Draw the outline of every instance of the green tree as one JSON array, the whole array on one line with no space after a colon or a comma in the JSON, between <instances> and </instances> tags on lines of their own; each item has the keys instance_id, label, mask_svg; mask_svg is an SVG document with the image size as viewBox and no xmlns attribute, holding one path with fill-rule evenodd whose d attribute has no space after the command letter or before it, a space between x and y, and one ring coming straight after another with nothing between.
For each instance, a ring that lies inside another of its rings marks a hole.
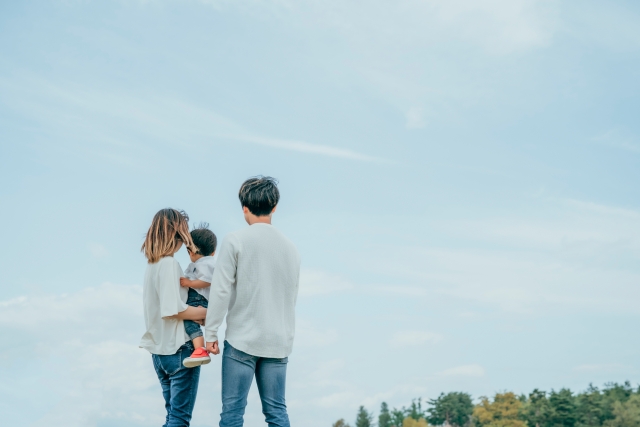
<instances>
[{"instance_id":1,"label":"green tree","mask_svg":"<svg viewBox=\"0 0 640 427\"><path fill-rule=\"evenodd\" d=\"M344 419L340 419L334 423L332 427L350 427L349 424L346 423Z\"/></svg>"},{"instance_id":2,"label":"green tree","mask_svg":"<svg viewBox=\"0 0 640 427\"><path fill-rule=\"evenodd\" d=\"M603 389L602 393L603 395L602 404L603 420L610 420L615 418L616 416L613 411L616 402L625 403L633 393L633 389L628 381L623 384L613 383L607 383Z\"/></svg>"},{"instance_id":3,"label":"green tree","mask_svg":"<svg viewBox=\"0 0 640 427\"><path fill-rule=\"evenodd\" d=\"M576 415L577 415L575 399L571 391L564 388L557 392L552 390L549 396L549 401L552 411L551 410L550 424L554 427L574 427L576 423Z\"/></svg>"},{"instance_id":4,"label":"green tree","mask_svg":"<svg viewBox=\"0 0 640 427\"><path fill-rule=\"evenodd\" d=\"M364 407L365 406L360 406L358 412L355 424L355 427L372 427L373 415L368 412Z\"/></svg>"},{"instance_id":5,"label":"green tree","mask_svg":"<svg viewBox=\"0 0 640 427\"><path fill-rule=\"evenodd\" d=\"M394 408L391 412L390 414L391 418L391 426L394 427L402 427L405 416L403 410L399 410Z\"/></svg>"},{"instance_id":6,"label":"green tree","mask_svg":"<svg viewBox=\"0 0 640 427\"><path fill-rule=\"evenodd\" d=\"M526 400L521 411L522 417L528 424L531 427L548 427L551 413L551 407L546 396L546 392L535 389Z\"/></svg>"},{"instance_id":7,"label":"green tree","mask_svg":"<svg viewBox=\"0 0 640 427\"><path fill-rule=\"evenodd\" d=\"M614 403L613 408L614 419L606 421L604 425L607 427L636 427L640 426L640 395L634 394L627 401L623 403L619 401Z\"/></svg>"},{"instance_id":8,"label":"green tree","mask_svg":"<svg viewBox=\"0 0 640 427\"><path fill-rule=\"evenodd\" d=\"M447 424L456 427L463 427L469 423L474 407L470 395L462 392L451 392L447 394L442 393L437 399L433 399L428 402L431 406L427 411L429 415L427 419L432 425L440 425Z\"/></svg>"},{"instance_id":9,"label":"green tree","mask_svg":"<svg viewBox=\"0 0 640 427\"><path fill-rule=\"evenodd\" d=\"M586 391L577 395L576 400L577 410L576 408L577 427L598 427L602 426L604 420L603 405L603 396L599 389L590 384Z\"/></svg>"},{"instance_id":10,"label":"green tree","mask_svg":"<svg viewBox=\"0 0 640 427\"><path fill-rule=\"evenodd\" d=\"M415 420L419 420L422 418L426 419L427 415L426 411L422 409L422 398L413 399L410 406L407 408L403 408L404 415Z\"/></svg>"},{"instance_id":11,"label":"green tree","mask_svg":"<svg viewBox=\"0 0 640 427\"><path fill-rule=\"evenodd\" d=\"M380 410L380 413L378 417L378 427L391 427L392 425L392 420L387 403L386 402L382 402Z\"/></svg>"}]
</instances>

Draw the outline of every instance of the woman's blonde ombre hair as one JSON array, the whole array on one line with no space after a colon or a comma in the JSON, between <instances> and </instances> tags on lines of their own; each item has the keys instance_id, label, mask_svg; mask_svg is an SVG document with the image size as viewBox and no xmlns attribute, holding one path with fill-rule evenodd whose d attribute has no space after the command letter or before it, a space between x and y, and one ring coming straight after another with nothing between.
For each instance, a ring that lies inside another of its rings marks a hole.
<instances>
[{"instance_id":1,"label":"woman's blonde ombre hair","mask_svg":"<svg viewBox=\"0 0 640 427\"><path fill-rule=\"evenodd\" d=\"M141 249L144 253L150 264L158 262L163 257L173 255L179 248L182 243L193 252L197 252L197 248L194 244L190 235L188 223L189 217L184 211L168 208L159 211L154 217Z\"/></svg>"}]
</instances>

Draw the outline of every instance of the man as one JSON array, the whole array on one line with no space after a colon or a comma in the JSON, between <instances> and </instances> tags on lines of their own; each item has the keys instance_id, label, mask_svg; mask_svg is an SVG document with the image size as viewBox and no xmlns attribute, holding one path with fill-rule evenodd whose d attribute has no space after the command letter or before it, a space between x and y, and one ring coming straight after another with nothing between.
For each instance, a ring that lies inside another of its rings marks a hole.
<instances>
[{"instance_id":1,"label":"man","mask_svg":"<svg viewBox=\"0 0 640 427\"><path fill-rule=\"evenodd\" d=\"M266 421L272 427L290 427L285 400L286 367L292 347L295 330L295 307L298 290L300 258L295 245L270 223L280 197L276 181L270 177L254 177L244 182L239 191L239 197L248 227L227 236L221 246L211 285L210 301L205 324L205 336L208 352L219 354L218 329L228 311L222 366L222 409L220 427L241 427L251 384L255 375Z\"/></svg>"}]
</instances>

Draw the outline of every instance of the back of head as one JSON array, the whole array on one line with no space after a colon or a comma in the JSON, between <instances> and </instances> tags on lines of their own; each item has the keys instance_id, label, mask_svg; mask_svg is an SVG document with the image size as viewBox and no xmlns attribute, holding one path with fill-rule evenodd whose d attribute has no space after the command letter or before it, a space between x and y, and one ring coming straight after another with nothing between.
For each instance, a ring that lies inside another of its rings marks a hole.
<instances>
[{"instance_id":1,"label":"back of head","mask_svg":"<svg viewBox=\"0 0 640 427\"><path fill-rule=\"evenodd\" d=\"M210 224L206 223L200 223L197 227L192 230L190 234L194 244L198 249L196 253L204 256L208 256L212 255L215 251L217 246L217 238L215 234L208 228Z\"/></svg>"},{"instance_id":2,"label":"back of head","mask_svg":"<svg viewBox=\"0 0 640 427\"><path fill-rule=\"evenodd\" d=\"M242 206L247 207L252 214L258 216L263 216L271 214L279 201L280 195L277 186L277 180L271 177L259 176L247 179L242 185L239 192L239 198Z\"/></svg>"},{"instance_id":3,"label":"back of head","mask_svg":"<svg viewBox=\"0 0 640 427\"><path fill-rule=\"evenodd\" d=\"M143 244L141 250L145 255L149 263L157 263L162 257L173 255L180 247L183 242L191 250L196 250L192 241L189 231L188 223L189 217L184 211L168 208L159 211L154 217Z\"/></svg>"}]
</instances>

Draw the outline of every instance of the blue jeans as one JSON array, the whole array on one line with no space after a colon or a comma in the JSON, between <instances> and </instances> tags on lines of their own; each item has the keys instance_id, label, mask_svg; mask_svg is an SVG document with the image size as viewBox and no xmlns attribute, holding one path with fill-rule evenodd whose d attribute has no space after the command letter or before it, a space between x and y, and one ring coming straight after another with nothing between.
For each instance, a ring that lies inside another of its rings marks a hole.
<instances>
[{"instance_id":1,"label":"blue jeans","mask_svg":"<svg viewBox=\"0 0 640 427\"><path fill-rule=\"evenodd\" d=\"M163 427L188 427L191 419L197 393L200 371L200 367L190 368L184 367L182 362L185 358L189 357L194 350L192 343L188 340L174 355L152 355L153 364L160 382L167 412L166 421Z\"/></svg>"},{"instance_id":2,"label":"blue jeans","mask_svg":"<svg viewBox=\"0 0 640 427\"><path fill-rule=\"evenodd\" d=\"M220 427L242 427L244 414L247 402L247 397L255 374L256 380L262 404L262 411L269 427L290 427L285 400L286 371L288 358L264 358L253 356L236 349L225 340L222 364L222 409Z\"/></svg>"},{"instance_id":3,"label":"blue jeans","mask_svg":"<svg viewBox=\"0 0 640 427\"><path fill-rule=\"evenodd\" d=\"M186 304L193 307L203 306L202 307L208 308L208 300L193 289L189 287L188 292L188 296ZM194 338L203 336L203 334L200 325L193 321L189 320L184 320L184 325L185 331L192 341Z\"/></svg>"}]
</instances>

